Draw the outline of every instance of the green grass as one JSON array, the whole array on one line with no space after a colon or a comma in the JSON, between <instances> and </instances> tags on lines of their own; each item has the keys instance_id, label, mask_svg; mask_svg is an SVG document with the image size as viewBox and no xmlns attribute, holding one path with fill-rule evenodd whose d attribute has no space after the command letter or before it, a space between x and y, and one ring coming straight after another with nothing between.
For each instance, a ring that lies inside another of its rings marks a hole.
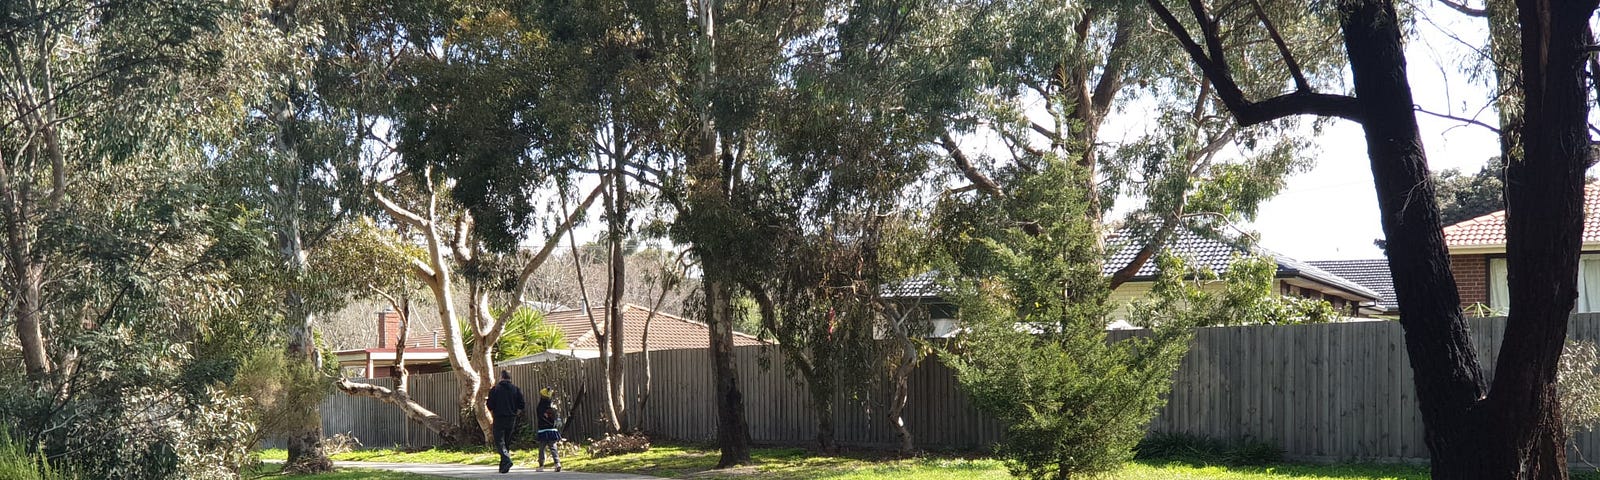
<instances>
[{"instance_id":1,"label":"green grass","mask_svg":"<svg viewBox=\"0 0 1600 480\"><path fill-rule=\"evenodd\" d=\"M310 480L437 480L443 478L434 476L360 469L340 469L334 473L303 475L286 475L281 473L281 465L269 464L263 464L258 468L244 473L243 478Z\"/></svg>"},{"instance_id":2,"label":"green grass","mask_svg":"<svg viewBox=\"0 0 1600 480\"><path fill-rule=\"evenodd\" d=\"M639 474L671 478L807 480L862 480L884 478L919 480L1000 480L1012 478L1000 461L994 459L932 456L904 459L873 453L854 452L836 456L825 456L800 448L757 448L752 452L755 465L722 471L712 470L718 455L714 448L677 445L656 445L648 452L592 459L581 453L564 457L563 466L570 471ZM1154 459L1132 461L1121 470L1102 477L1108 480L1343 480L1366 479L1423 480L1430 478L1426 466L1394 464L1344 464L1330 465L1281 463L1259 466L1226 466L1174 459ZM335 460L358 460L407 463L495 464L498 457L484 447L458 450L428 450L413 452L390 450L366 450L334 455ZM515 457L520 465L536 464L536 453L529 449L516 452ZM1600 474L1573 472L1573 479L1600 480ZM283 458L283 450L262 451L263 459ZM392 478L388 477L325 477L330 478Z\"/></svg>"}]
</instances>

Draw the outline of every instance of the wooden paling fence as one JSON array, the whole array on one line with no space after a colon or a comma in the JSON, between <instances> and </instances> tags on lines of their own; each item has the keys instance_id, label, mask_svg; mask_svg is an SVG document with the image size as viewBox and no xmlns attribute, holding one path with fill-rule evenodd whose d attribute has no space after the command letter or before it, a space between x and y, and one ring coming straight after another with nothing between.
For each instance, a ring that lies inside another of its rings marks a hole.
<instances>
[{"instance_id":1,"label":"wooden paling fence","mask_svg":"<svg viewBox=\"0 0 1600 480\"><path fill-rule=\"evenodd\" d=\"M1174 381L1168 404L1151 424L1151 432L1174 432L1229 439L1249 438L1281 446L1290 457L1305 459L1415 460L1428 457L1402 332L1398 322L1378 321L1311 325L1201 328ZM661 437L692 441L713 441L717 432L709 351L699 349L651 352L653 381L643 411L643 430ZM777 347L740 347L736 352L750 433L757 444L814 444L817 420L805 388L785 371ZM1001 439L1005 427L972 406L949 368L930 358L912 374L910 401L903 418L919 448L984 449ZM604 395L603 368L598 360L571 360L509 367L514 381L532 398L540 386L553 386L572 420L567 437L581 440L601 435ZM350 432L368 446L437 444L438 438L391 407L375 400L334 394L320 407L326 433ZM874 447L898 445L887 415L888 386L884 385L864 392L838 394L835 399L836 438L841 444ZM411 376L412 396L453 422L457 383L451 373ZM1505 321L1500 318L1470 320L1471 336L1487 374L1491 375ZM1600 340L1600 314L1578 314L1571 319L1569 339ZM642 354L629 354L626 390L631 403L637 406L644 390ZM1574 432L1575 454L1600 460L1600 433ZM392 379L373 380L391 386Z\"/></svg>"}]
</instances>

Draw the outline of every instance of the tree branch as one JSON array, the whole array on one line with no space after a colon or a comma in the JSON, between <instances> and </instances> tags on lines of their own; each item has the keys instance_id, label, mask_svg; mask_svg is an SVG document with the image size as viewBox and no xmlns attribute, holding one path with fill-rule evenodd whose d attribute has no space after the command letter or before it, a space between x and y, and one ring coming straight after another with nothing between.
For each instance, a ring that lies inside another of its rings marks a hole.
<instances>
[{"instance_id":1,"label":"tree branch","mask_svg":"<svg viewBox=\"0 0 1600 480\"><path fill-rule=\"evenodd\" d=\"M560 244L561 237L565 234L582 219L586 211L596 200L611 177L607 176L601 178L601 182L595 189L591 191L582 203L569 213L566 219L555 229L539 252L525 265L518 276L515 293L518 305L524 303L526 286L534 273L548 258Z\"/></svg>"},{"instance_id":2,"label":"tree branch","mask_svg":"<svg viewBox=\"0 0 1600 480\"><path fill-rule=\"evenodd\" d=\"M381 192L374 190L373 195L383 209L397 220L401 221L408 224L417 229L428 229L431 225L419 215L398 205L384 196Z\"/></svg>"},{"instance_id":3,"label":"tree branch","mask_svg":"<svg viewBox=\"0 0 1600 480\"><path fill-rule=\"evenodd\" d=\"M1312 90L1301 68L1281 35L1262 7L1259 0L1249 0L1255 14L1261 21L1278 50L1294 80L1297 88L1296 92L1308 92Z\"/></svg>"},{"instance_id":4,"label":"tree branch","mask_svg":"<svg viewBox=\"0 0 1600 480\"><path fill-rule=\"evenodd\" d=\"M1221 58L1213 58L1207 55L1205 48L1198 44L1183 25L1160 0L1146 0L1171 33L1215 87L1217 96L1234 116L1238 125L1246 127L1290 116L1305 114L1338 117L1360 122L1362 118L1355 98L1342 95L1321 94L1307 91L1281 95L1257 102L1248 101ZM1190 0L1191 8L1200 8L1197 17L1205 17L1202 5L1198 5L1199 0ZM1213 39L1208 39L1208 43L1218 43Z\"/></svg>"},{"instance_id":5,"label":"tree branch","mask_svg":"<svg viewBox=\"0 0 1600 480\"><path fill-rule=\"evenodd\" d=\"M1144 16L1131 14L1132 9L1120 9L1114 29L1115 36L1108 50L1108 56L1100 77L1089 97L1091 110L1096 117L1104 115L1109 109L1111 103L1124 83L1128 65L1128 57L1132 52L1127 46L1130 37L1135 35L1134 31Z\"/></svg>"},{"instance_id":6,"label":"tree branch","mask_svg":"<svg viewBox=\"0 0 1600 480\"><path fill-rule=\"evenodd\" d=\"M1458 2L1450 0L1437 0L1442 4L1456 11L1469 16L1483 18L1488 16L1487 8L1474 8L1467 5L1463 2Z\"/></svg>"},{"instance_id":7,"label":"tree branch","mask_svg":"<svg viewBox=\"0 0 1600 480\"><path fill-rule=\"evenodd\" d=\"M990 195L1003 198L1007 195L1000 186L974 167L968 158L947 132L940 135L941 146L951 155L961 173L979 189Z\"/></svg>"},{"instance_id":8,"label":"tree branch","mask_svg":"<svg viewBox=\"0 0 1600 480\"><path fill-rule=\"evenodd\" d=\"M1450 114L1438 113L1427 110L1418 105L1414 105L1413 110L1417 112L1440 118L1457 121L1487 129L1498 135L1501 131L1495 127L1475 119L1455 116Z\"/></svg>"}]
</instances>

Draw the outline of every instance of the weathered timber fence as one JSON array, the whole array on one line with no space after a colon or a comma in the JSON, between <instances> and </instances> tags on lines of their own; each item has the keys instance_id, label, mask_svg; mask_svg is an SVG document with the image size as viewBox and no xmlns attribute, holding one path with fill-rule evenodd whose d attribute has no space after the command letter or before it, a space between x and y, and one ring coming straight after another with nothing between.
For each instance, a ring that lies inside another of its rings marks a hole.
<instances>
[{"instance_id":1,"label":"weathered timber fence","mask_svg":"<svg viewBox=\"0 0 1600 480\"><path fill-rule=\"evenodd\" d=\"M1251 438L1281 446L1290 457L1306 459L1414 460L1427 457L1402 330L1397 322L1378 321L1311 325L1201 328L1175 378L1168 404L1151 424L1152 432L1177 432L1222 438ZM644 430L658 436L693 441L714 441L716 425L709 353L704 349L651 352L654 379L644 414ZM914 372L904 421L920 448L983 449L1002 438L1004 427L972 406L949 369L931 358ZM813 444L817 423L805 388L786 373L776 347L741 347L736 353L752 439L761 444ZM583 440L603 433L603 371L599 360L553 362L509 367L517 383L532 397L540 386L555 386L573 421L567 436ZM432 445L439 440L419 425L406 421L397 409L372 399L333 395L321 408L326 433L352 432L368 446ZM897 442L886 415L887 385L859 394L840 393L835 400L836 439L842 444L888 448ZM412 396L453 422L456 382L451 373L412 376ZM1470 331L1482 365L1491 379L1505 319L1470 319ZM1569 339L1600 340L1600 314L1579 314L1570 320ZM627 395L635 406L643 389L642 355L630 354ZM1600 433L1582 432L1573 434L1579 455L1600 459ZM581 404L571 404L581 390Z\"/></svg>"}]
</instances>

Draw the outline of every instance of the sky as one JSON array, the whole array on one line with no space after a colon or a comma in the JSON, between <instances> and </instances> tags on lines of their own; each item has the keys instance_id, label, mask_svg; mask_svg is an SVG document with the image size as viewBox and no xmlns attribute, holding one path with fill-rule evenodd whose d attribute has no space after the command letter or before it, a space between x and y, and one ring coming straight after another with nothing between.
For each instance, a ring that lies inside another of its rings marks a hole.
<instances>
[{"instance_id":1,"label":"sky","mask_svg":"<svg viewBox=\"0 0 1600 480\"><path fill-rule=\"evenodd\" d=\"M1291 177L1281 194L1262 205L1257 219L1249 225L1259 234L1261 246L1300 260L1384 258L1372 241L1383 237L1365 142L1359 124L1335 119L1316 140L1315 165L1311 170ZM1477 119L1491 125L1497 121L1494 109L1483 109L1490 90L1467 80L1459 59L1477 54L1442 32L1446 29L1467 42L1483 44L1481 20L1469 19L1439 5L1425 5L1417 18L1407 44L1408 67L1415 103L1423 109ZM1488 129L1418 113L1418 120L1430 167L1436 171L1451 168L1474 174L1489 158L1498 154L1498 136Z\"/></svg>"}]
</instances>

